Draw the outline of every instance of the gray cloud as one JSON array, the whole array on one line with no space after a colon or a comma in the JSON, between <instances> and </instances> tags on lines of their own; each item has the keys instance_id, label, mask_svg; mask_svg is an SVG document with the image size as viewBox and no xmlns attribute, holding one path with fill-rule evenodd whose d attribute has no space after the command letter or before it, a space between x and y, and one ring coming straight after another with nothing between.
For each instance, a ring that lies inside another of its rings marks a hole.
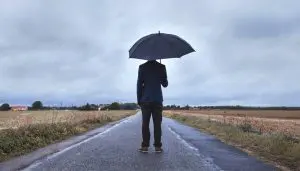
<instances>
[{"instance_id":1,"label":"gray cloud","mask_svg":"<svg viewBox=\"0 0 300 171\"><path fill-rule=\"evenodd\" d=\"M179 1L119 1L114 0L110 1L70 1L4 0L0 1L0 25L5 27L0 27L0 102L5 101L12 103L30 103L36 99L40 99L50 104L62 102L68 104L78 104L87 102L102 103L111 102L116 100L125 101L135 101L135 90L138 65L144 61L128 59L128 49L136 40L145 35L159 30L170 33L177 34L192 44L197 51L180 59L168 60L162 60L167 67L170 84L170 88L164 89L165 103L188 104L218 104L271 105L298 105L300 90L299 86L300 82L296 79L300 72L298 68L300 31L299 19L300 13L299 2L295 0L285 1L258 1L244 2L235 0L227 1L195 1L191 2Z\"/></svg>"},{"instance_id":2,"label":"gray cloud","mask_svg":"<svg viewBox=\"0 0 300 171\"><path fill-rule=\"evenodd\" d=\"M239 38L251 38L255 39L264 38L271 38L283 36L288 36L294 34L292 33L297 33L300 27L300 17L299 19L297 15L295 18L287 18L289 19L281 18L276 18L272 17L268 18L262 18L262 16L257 16L259 17L248 18L244 18L237 21L236 21L233 32L234 36L238 37Z\"/></svg>"}]
</instances>

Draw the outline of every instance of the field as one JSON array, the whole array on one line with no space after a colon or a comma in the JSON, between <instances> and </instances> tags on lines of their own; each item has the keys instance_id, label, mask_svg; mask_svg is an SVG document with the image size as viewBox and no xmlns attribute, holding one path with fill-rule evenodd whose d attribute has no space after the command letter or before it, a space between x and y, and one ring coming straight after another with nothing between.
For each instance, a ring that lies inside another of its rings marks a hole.
<instances>
[{"instance_id":1,"label":"field","mask_svg":"<svg viewBox=\"0 0 300 171\"><path fill-rule=\"evenodd\" d=\"M61 111L53 110L47 110L45 111L0 111L0 131L1 129L12 128L16 128L32 124L52 123L65 122L70 122L74 123L79 122L85 120L108 116L112 118L112 120L115 120L119 118L124 115L128 114L135 113L135 111L121 111L123 110L117 111L67 111L69 110L64 111L60 110Z\"/></svg>"},{"instance_id":2,"label":"field","mask_svg":"<svg viewBox=\"0 0 300 171\"><path fill-rule=\"evenodd\" d=\"M273 133L273 132L286 134L295 137L300 137L300 111L273 110L185 110L187 111L182 110L178 111L166 111L166 113L174 113L182 115L191 116L196 116L200 117L214 121L236 125L246 124L244 123L250 124L253 128L262 133Z\"/></svg>"},{"instance_id":3,"label":"field","mask_svg":"<svg viewBox=\"0 0 300 171\"><path fill-rule=\"evenodd\" d=\"M192 114L200 114L213 115L232 116L236 116L245 117L245 116L249 117L266 118L285 119L300 119L300 110L216 110L218 109L210 110L206 109L204 110L180 110L177 112L182 112Z\"/></svg>"}]
</instances>

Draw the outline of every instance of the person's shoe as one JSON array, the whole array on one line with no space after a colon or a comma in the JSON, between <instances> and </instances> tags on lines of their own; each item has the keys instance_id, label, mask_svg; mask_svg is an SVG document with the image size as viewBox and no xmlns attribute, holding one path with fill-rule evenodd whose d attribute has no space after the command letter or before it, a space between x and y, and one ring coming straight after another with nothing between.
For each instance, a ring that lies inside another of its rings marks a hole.
<instances>
[{"instance_id":1,"label":"person's shoe","mask_svg":"<svg viewBox=\"0 0 300 171\"><path fill-rule=\"evenodd\" d=\"M148 147L142 147L138 149L140 152L144 153L148 153Z\"/></svg>"},{"instance_id":2,"label":"person's shoe","mask_svg":"<svg viewBox=\"0 0 300 171\"><path fill-rule=\"evenodd\" d=\"M161 147L155 147L155 151L156 153L160 153L164 151L163 150Z\"/></svg>"}]
</instances>

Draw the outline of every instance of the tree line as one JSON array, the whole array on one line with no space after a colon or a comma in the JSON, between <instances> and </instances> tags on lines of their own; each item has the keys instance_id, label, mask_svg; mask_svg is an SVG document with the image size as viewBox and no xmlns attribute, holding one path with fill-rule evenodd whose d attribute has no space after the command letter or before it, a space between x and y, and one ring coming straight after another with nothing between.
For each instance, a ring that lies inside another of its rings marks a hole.
<instances>
[{"instance_id":1,"label":"tree line","mask_svg":"<svg viewBox=\"0 0 300 171\"><path fill-rule=\"evenodd\" d=\"M110 104L91 104L87 103L83 105L77 106L55 106L57 107L49 106L44 106L42 102L40 101L34 101L31 106L27 106L28 110L54 110L52 109L59 110L80 110L84 111L103 110L135 110L139 108L137 104L135 103L122 103L114 102ZM7 103L5 103L0 106L0 111L8 111L12 109L12 107Z\"/></svg>"},{"instance_id":2,"label":"tree line","mask_svg":"<svg viewBox=\"0 0 300 171\"><path fill-rule=\"evenodd\" d=\"M260 107L258 105L257 107L253 106L242 106L238 105L232 106L193 106L193 107L188 105L184 106L174 105L166 105L168 106L164 106L164 110L188 110L192 109L199 110L211 109L228 110L300 110L300 107L296 107L278 106Z\"/></svg>"},{"instance_id":3,"label":"tree line","mask_svg":"<svg viewBox=\"0 0 300 171\"><path fill-rule=\"evenodd\" d=\"M93 104L87 103L83 105L77 106L62 106L58 107L58 106L54 107L48 106L44 106L42 102L40 101L34 101L31 106L28 106L28 110L54 110L52 109L61 110L80 110L84 111L103 110L135 110L141 108L135 103L122 103L114 102L110 104ZM232 106L193 106L193 107L188 105L182 106L177 105L173 104L175 105L167 105L162 108L165 110L189 110L193 109L198 110L210 109L229 110L300 110L300 107L292 107L280 106L262 107L242 106L238 105ZM5 103L0 106L0 111L7 111L11 110L11 106L7 103Z\"/></svg>"}]
</instances>

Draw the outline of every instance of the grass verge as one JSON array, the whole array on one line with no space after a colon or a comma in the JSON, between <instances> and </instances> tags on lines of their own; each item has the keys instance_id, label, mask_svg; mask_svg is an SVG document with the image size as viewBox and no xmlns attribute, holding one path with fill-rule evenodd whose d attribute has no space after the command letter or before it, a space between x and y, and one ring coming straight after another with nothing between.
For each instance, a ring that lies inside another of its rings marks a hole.
<instances>
[{"instance_id":1,"label":"grass verge","mask_svg":"<svg viewBox=\"0 0 300 171\"><path fill-rule=\"evenodd\" d=\"M245 123L241 125L234 125L212 121L208 119L204 119L196 116L186 116L178 114L174 114L164 114L165 116L199 129L203 131L214 135L221 140L226 143L232 145L249 152L254 155L266 160L280 165L288 168L292 170L300 170L300 144L299 140L293 138L287 135L281 134L260 134L259 132L252 128L250 124Z\"/></svg>"},{"instance_id":2,"label":"grass verge","mask_svg":"<svg viewBox=\"0 0 300 171\"><path fill-rule=\"evenodd\" d=\"M66 122L50 123L32 124L20 127L16 129L5 129L0 131L0 162L7 160L13 157L19 156L33 151L46 146L66 139L72 136L81 134L95 128L103 125L110 122L119 120L134 114L136 112L130 112L128 113L124 112L124 114L120 114L117 116L102 115L98 117L89 118L82 120L78 122Z\"/></svg>"}]
</instances>

